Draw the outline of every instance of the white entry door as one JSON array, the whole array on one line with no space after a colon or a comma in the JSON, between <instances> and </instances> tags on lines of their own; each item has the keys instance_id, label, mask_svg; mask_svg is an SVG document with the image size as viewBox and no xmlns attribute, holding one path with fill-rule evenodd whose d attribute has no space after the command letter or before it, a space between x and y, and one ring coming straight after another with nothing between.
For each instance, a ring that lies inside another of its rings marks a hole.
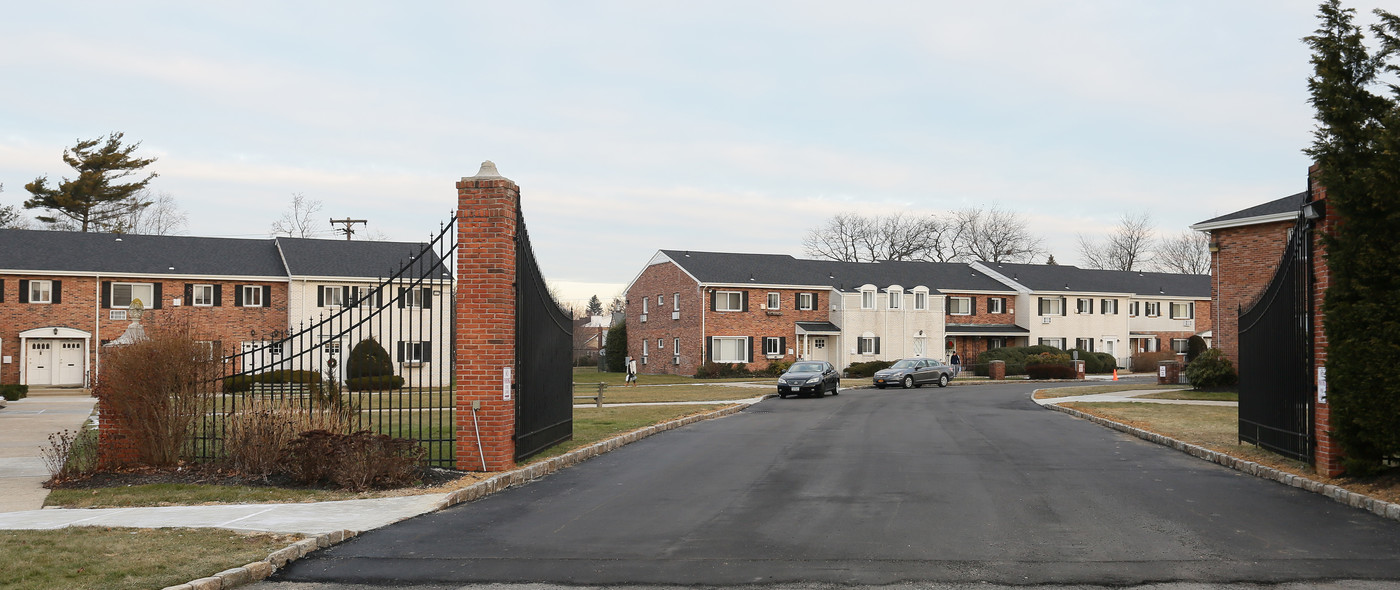
<instances>
[{"instance_id":1,"label":"white entry door","mask_svg":"<svg viewBox=\"0 0 1400 590\"><path fill-rule=\"evenodd\" d=\"M82 340L65 339L54 341L54 385L73 385L80 386L84 384L84 344Z\"/></svg>"},{"instance_id":2,"label":"white entry door","mask_svg":"<svg viewBox=\"0 0 1400 590\"><path fill-rule=\"evenodd\" d=\"M53 340L30 340L27 345L25 383L31 386L45 386L53 384L54 373L53 369L54 361Z\"/></svg>"}]
</instances>

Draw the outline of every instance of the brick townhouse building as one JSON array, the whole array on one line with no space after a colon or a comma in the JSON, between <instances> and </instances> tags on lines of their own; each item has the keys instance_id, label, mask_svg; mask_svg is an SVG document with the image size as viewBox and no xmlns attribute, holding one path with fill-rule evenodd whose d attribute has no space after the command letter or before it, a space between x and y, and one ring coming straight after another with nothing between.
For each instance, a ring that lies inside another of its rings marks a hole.
<instances>
[{"instance_id":1,"label":"brick townhouse building","mask_svg":"<svg viewBox=\"0 0 1400 590\"><path fill-rule=\"evenodd\" d=\"M321 283L334 280L337 291L352 284L372 285L376 274L396 267L387 265L415 251L420 245L384 242L357 242L348 247L340 240L241 239L21 230L0 230L0 383L19 383L34 386L89 386L100 372L102 345L120 337L132 323L130 311L137 303L146 310L141 323L148 325L168 318L188 321L213 355L227 355L276 339L324 312L308 305ZM316 246L328 246L338 255L329 257ZM329 261L312 264L319 257Z\"/></svg>"},{"instance_id":2,"label":"brick townhouse building","mask_svg":"<svg viewBox=\"0 0 1400 590\"><path fill-rule=\"evenodd\" d=\"M660 250L626 289L629 350L644 373L692 374L705 362L741 364L759 370L773 361L798 359L827 360L841 367L860 361L922 356L946 358L956 349L968 365L987 349L1041 343L1066 348L1078 347L1113 353L1124 367L1135 346L1154 351L1161 343L1182 348L1189 335L1209 330L1209 321L1198 316L1210 308L1207 276L1086 270L1068 266L900 262L856 263L798 259L790 256ZM1072 281L1074 289L1059 288Z\"/></svg>"}]
</instances>

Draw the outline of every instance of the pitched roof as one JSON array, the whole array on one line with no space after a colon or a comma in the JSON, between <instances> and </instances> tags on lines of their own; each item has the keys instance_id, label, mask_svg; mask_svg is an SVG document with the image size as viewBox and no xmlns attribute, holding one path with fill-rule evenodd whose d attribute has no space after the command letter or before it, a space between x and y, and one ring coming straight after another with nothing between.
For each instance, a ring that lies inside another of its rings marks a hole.
<instances>
[{"instance_id":1,"label":"pitched roof","mask_svg":"<svg viewBox=\"0 0 1400 590\"><path fill-rule=\"evenodd\" d=\"M808 286L829 287L844 291L854 291L864 284L873 284L882 287L897 285L908 288L922 285L934 289L1011 291L1007 286L962 263L914 262L891 262L861 263L805 259L784 255L662 250L662 254L703 283Z\"/></svg>"},{"instance_id":2,"label":"pitched roof","mask_svg":"<svg viewBox=\"0 0 1400 590\"><path fill-rule=\"evenodd\" d=\"M0 229L0 269L18 271L49 272L118 273L148 275L200 275L278 277L285 276L286 272L272 239L243 239L53 231Z\"/></svg>"},{"instance_id":3,"label":"pitched roof","mask_svg":"<svg viewBox=\"0 0 1400 590\"><path fill-rule=\"evenodd\" d=\"M1131 293L1145 295L1159 294L1169 296L1210 298L1210 276L1152 272L1085 269L1069 265L1044 265L982 262L981 264L1034 291Z\"/></svg>"},{"instance_id":4,"label":"pitched roof","mask_svg":"<svg viewBox=\"0 0 1400 590\"><path fill-rule=\"evenodd\" d=\"M386 278L411 262L416 264L406 275L420 276L430 274L435 278L451 278L451 268L438 266L441 259L435 251L430 251L419 260L414 260L428 245L423 243L361 241L278 237L275 241L286 263L287 273L291 276Z\"/></svg>"},{"instance_id":5,"label":"pitched roof","mask_svg":"<svg viewBox=\"0 0 1400 590\"><path fill-rule=\"evenodd\" d=\"M1298 215L1301 208L1307 201L1308 193L1304 191L1265 203L1196 223L1190 227L1197 230L1204 230L1283 221L1294 218Z\"/></svg>"}]
</instances>

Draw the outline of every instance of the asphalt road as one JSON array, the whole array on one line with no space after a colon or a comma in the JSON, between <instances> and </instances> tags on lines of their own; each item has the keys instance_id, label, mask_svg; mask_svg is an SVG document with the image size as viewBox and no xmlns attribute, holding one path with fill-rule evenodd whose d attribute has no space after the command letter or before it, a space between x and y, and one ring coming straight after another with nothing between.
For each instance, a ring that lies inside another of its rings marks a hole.
<instances>
[{"instance_id":1,"label":"asphalt road","mask_svg":"<svg viewBox=\"0 0 1400 590\"><path fill-rule=\"evenodd\" d=\"M1157 582L1260 583L1372 580L1362 587L1389 587L1400 578L1400 524L1282 485L1249 476L1035 405L1026 384L901 390L849 390L836 398L768 400L736 415L660 434L516 489L365 534L296 563L260 586L267 588L338 588L356 584L449 587L496 582L583 585L734 585L950 583L1134 585Z\"/></svg>"}]
</instances>

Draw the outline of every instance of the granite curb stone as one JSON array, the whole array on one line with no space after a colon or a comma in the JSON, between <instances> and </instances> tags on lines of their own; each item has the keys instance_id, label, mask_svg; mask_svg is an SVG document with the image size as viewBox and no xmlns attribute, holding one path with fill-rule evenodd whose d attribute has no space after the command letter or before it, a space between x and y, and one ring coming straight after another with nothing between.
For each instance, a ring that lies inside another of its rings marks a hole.
<instances>
[{"instance_id":1,"label":"granite curb stone","mask_svg":"<svg viewBox=\"0 0 1400 590\"><path fill-rule=\"evenodd\" d=\"M1080 411L1050 403L1041 406L1062 412L1141 438L1244 473L1328 497L1339 503L1370 512L1383 518L1400 521L1400 505L1357 493L1338 486L1323 483L1254 462L1241 459L1222 453Z\"/></svg>"}]
</instances>

